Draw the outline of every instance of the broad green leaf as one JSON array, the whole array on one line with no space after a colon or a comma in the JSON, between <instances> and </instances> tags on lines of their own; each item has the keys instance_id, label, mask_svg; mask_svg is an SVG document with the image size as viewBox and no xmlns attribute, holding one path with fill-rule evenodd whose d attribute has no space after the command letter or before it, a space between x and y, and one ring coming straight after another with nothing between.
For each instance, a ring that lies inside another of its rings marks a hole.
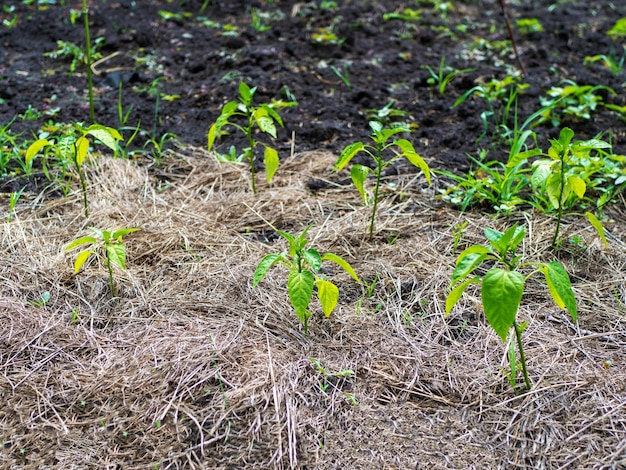
<instances>
[{"instance_id":1,"label":"broad green leaf","mask_svg":"<svg viewBox=\"0 0 626 470\"><path fill-rule=\"evenodd\" d=\"M429 185L431 182L430 173L430 169L428 165L425 161L415 150L412 144L408 140L404 139L399 139L394 142L402 150L402 154L409 160L409 162L418 168L420 168L425 176Z\"/></svg>"},{"instance_id":2,"label":"broad green leaf","mask_svg":"<svg viewBox=\"0 0 626 470\"><path fill-rule=\"evenodd\" d=\"M455 263L458 263L459 260L465 256L472 253L483 253L485 254L490 253L490 250L486 247L482 245L473 245L471 246L470 246L465 249L459 254Z\"/></svg>"},{"instance_id":3,"label":"broad green leaf","mask_svg":"<svg viewBox=\"0 0 626 470\"><path fill-rule=\"evenodd\" d=\"M558 141L562 146L564 148L568 147L574 135L574 131L567 127L565 127L561 129Z\"/></svg>"},{"instance_id":4,"label":"broad green leaf","mask_svg":"<svg viewBox=\"0 0 626 470\"><path fill-rule=\"evenodd\" d=\"M458 282L464 279L469 275L486 259L487 255L486 253L482 253L474 252L475 253L470 253L458 258L456 265L451 278L450 286L452 287Z\"/></svg>"},{"instance_id":5,"label":"broad green leaf","mask_svg":"<svg viewBox=\"0 0 626 470\"><path fill-rule=\"evenodd\" d=\"M594 214L590 212L586 212L585 215L588 220L597 232L605 247L609 246L608 242L606 238L604 228L602 224L598 218Z\"/></svg>"},{"instance_id":6,"label":"broad green leaf","mask_svg":"<svg viewBox=\"0 0 626 470\"><path fill-rule=\"evenodd\" d=\"M94 252L90 250L86 250L81 252L77 255L77 256L74 263L74 274L77 274L80 270L81 268L90 256L95 253L96 252Z\"/></svg>"},{"instance_id":7,"label":"broad green leaf","mask_svg":"<svg viewBox=\"0 0 626 470\"><path fill-rule=\"evenodd\" d=\"M255 288L258 284L265 276L271 267L280 262L284 259L282 254L268 254L260 261L257 267L253 276L253 282L252 287Z\"/></svg>"},{"instance_id":8,"label":"broad green leaf","mask_svg":"<svg viewBox=\"0 0 626 470\"><path fill-rule=\"evenodd\" d=\"M568 274L560 263L554 261L540 266L540 270L544 273L550 294L557 305L562 309L566 309L570 314L575 323L577 320L577 309L576 300L571 286L571 282Z\"/></svg>"},{"instance_id":9,"label":"broad green leaf","mask_svg":"<svg viewBox=\"0 0 626 470\"><path fill-rule=\"evenodd\" d=\"M367 205L369 199L364 187L365 182L370 169L366 166L358 164L354 164L351 169L351 178L354 184L362 198L365 204Z\"/></svg>"},{"instance_id":10,"label":"broad green leaf","mask_svg":"<svg viewBox=\"0 0 626 470\"><path fill-rule=\"evenodd\" d=\"M551 173L551 169L553 162L549 160L539 160L533 163L534 170L531 178L531 182L532 186L535 190L543 188L547 179Z\"/></svg>"},{"instance_id":11,"label":"broad green leaf","mask_svg":"<svg viewBox=\"0 0 626 470\"><path fill-rule=\"evenodd\" d=\"M283 123L281 118L280 116L272 107L265 104L260 105L260 107L276 122L282 127L283 127Z\"/></svg>"},{"instance_id":12,"label":"broad green leaf","mask_svg":"<svg viewBox=\"0 0 626 470\"><path fill-rule=\"evenodd\" d=\"M469 284L481 282L479 277L475 277L473 278L467 279L454 288L448 295L446 298L445 307L445 318L449 315L453 308L461 297L466 288Z\"/></svg>"},{"instance_id":13,"label":"broad green leaf","mask_svg":"<svg viewBox=\"0 0 626 470\"><path fill-rule=\"evenodd\" d=\"M110 262L118 266L123 269L126 269L126 251L124 245L120 243L114 243L116 244L107 245L106 248L107 257Z\"/></svg>"},{"instance_id":14,"label":"broad green leaf","mask_svg":"<svg viewBox=\"0 0 626 470\"><path fill-rule=\"evenodd\" d=\"M363 150L364 146L363 142L356 142L351 144L344 148L338 160L335 165L334 170L338 171L342 170L359 151Z\"/></svg>"},{"instance_id":15,"label":"broad green leaf","mask_svg":"<svg viewBox=\"0 0 626 470\"><path fill-rule=\"evenodd\" d=\"M313 248L310 248L302 252L304 258L312 269L313 271L317 272L321 268L322 260L321 256L318 251Z\"/></svg>"},{"instance_id":16,"label":"broad green leaf","mask_svg":"<svg viewBox=\"0 0 626 470\"><path fill-rule=\"evenodd\" d=\"M580 177L574 176L570 176L567 181L578 198L581 199L583 198L586 190L586 185L584 181Z\"/></svg>"},{"instance_id":17,"label":"broad green leaf","mask_svg":"<svg viewBox=\"0 0 626 470\"><path fill-rule=\"evenodd\" d=\"M536 156L541 154L541 149L535 148L530 150L519 152L510 157L508 162L507 162L506 166L510 168L514 168L516 166L520 163L525 161L532 157Z\"/></svg>"},{"instance_id":18,"label":"broad green leaf","mask_svg":"<svg viewBox=\"0 0 626 470\"><path fill-rule=\"evenodd\" d=\"M264 109L260 108L255 111L253 118L254 120L262 131L270 135L274 138L278 137L276 133L277 132L276 127L273 120L267 113Z\"/></svg>"},{"instance_id":19,"label":"broad green leaf","mask_svg":"<svg viewBox=\"0 0 626 470\"><path fill-rule=\"evenodd\" d=\"M374 134L379 134L382 132L383 128L383 126L381 122L377 121L371 121L368 123Z\"/></svg>"},{"instance_id":20,"label":"broad green leaf","mask_svg":"<svg viewBox=\"0 0 626 470\"><path fill-rule=\"evenodd\" d=\"M561 195L561 174L558 172L551 173L546 182L546 191L551 203L555 209L558 209L561 204L566 202L570 193L571 187L567 184L563 187Z\"/></svg>"},{"instance_id":21,"label":"broad green leaf","mask_svg":"<svg viewBox=\"0 0 626 470\"><path fill-rule=\"evenodd\" d=\"M502 236L504 234L503 233L497 230L486 227L484 230L484 234L487 239L488 240L492 242L498 242Z\"/></svg>"},{"instance_id":22,"label":"broad green leaf","mask_svg":"<svg viewBox=\"0 0 626 470\"><path fill-rule=\"evenodd\" d=\"M248 105L251 103L254 94L256 90L256 87L255 87L251 89L245 82L241 82L238 90L243 102Z\"/></svg>"},{"instance_id":23,"label":"broad green leaf","mask_svg":"<svg viewBox=\"0 0 626 470\"><path fill-rule=\"evenodd\" d=\"M322 260L325 260L333 262L338 265L352 277L356 282L361 283L361 281L355 271L349 263L338 255L331 253L327 253L322 256Z\"/></svg>"},{"instance_id":24,"label":"broad green leaf","mask_svg":"<svg viewBox=\"0 0 626 470\"><path fill-rule=\"evenodd\" d=\"M307 309L311 301L315 279L313 275L310 271L299 272L293 269L289 276L287 285L289 298L296 313L301 322L304 323L308 317L307 314Z\"/></svg>"},{"instance_id":25,"label":"broad green leaf","mask_svg":"<svg viewBox=\"0 0 626 470\"><path fill-rule=\"evenodd\" d=\"M25 157L25 163L28 168L31 168L32 161L36 155L40 152L43 147L51 145L51 142L46 139L38 139L29 146L26 152Z\"/></svg>"},{"instance_id":26,"label":"broad green leaf","mask_svg":"<svg viewBox=\"0 0 626 470\"><path fill-rule=\"evenodd\" d=\"M339 290L337 286L331 282L326 280L318 279L314 282L317 288L317 295L324 313L326 317L329 317L337 305L339 296Z\"/></svg>"},{"instance_id":27,"label":"broad green leaf","mask_svg":"<svg viewBox=\"0 0 626 470\"><path fill-rule=\"evenodd\" d=\"M98 241L92 236L86 236L77 239L73 241L65 247L64 251L68 251L76 247L81 245L88 244L96 243Z\"/></svg>"},{"instance_id":28,"label":"broad green leaf","mask_svg":"<svg viewBox=\"0 0 626 470\"><path fill-rule=\"evenodd\" d=\"M91 135L97 139L111 150L115 151L117 147L115 142L118 140L123 140L122 135L115 129L101 125L97 124L92 124L87 130L87 134Z\"/></svg>"},{"instance_id":29,"label":"broad green leaf","mask_svg":"<svg viewBox=\"0 0 626 470\"><path fill-rule=\"evenodd\" d=\"M207 151L210 152L212 148L215 141L216 135L218 131L217 127L217 123L214 123L210 128L208 133L207 136L208 141L207 146Z\"/></svg>"},{"instance_id":30,"label":"broad green leaf","mask_svg":"<svg viewBox=\"0 0 626 470\"><path fill-rule=\"evenodd\" d=\"M581 150L598 149L611 148L611 145L607 142L597 139L590 139L592 140L580 141L576 141L572 146L572 150L575 152Z\"/></svg>"},{"instance_id":31,"label":"broad green leaf","mask_svg":"<svg viewBox=\"0 0 626 470\"><path fill-rule=\"evenodd\" d=\"M89 142L87 138L82 136L77 139L75 144L76 148L75 149L76 152L75 157L76 166L81 167L87 155L89 147Z\"/></svg>"},{"instance_id":32,"label":"broad green leaf","mask_svg":"<svg viewBox=\"0 0 626 470\"><path fill-rule=\"evenodd\" d=\"M216 122L218 122L222 125L227 121L230 116L237 111L239 107L239 103L235 101L230 101L225 104L222 108L220 115L218 117Z\"/></svg>"},{"instance_id":33,"label":"broad green leaf","mask_svg":"<svg viewBox=\"0 0 626 470\"><path fill-rule=\"evenodd\" d=\"M266 179L268 184L270 184L272 179L276 172L278 168L279 164L279 159L277 151L275 149L265 145L264 157L264 161L266 173Z\"/></svg>"},{"instance_id":34,"label":"broad green leaf","mask_svg":"<svg viewBox=\"0 0 626 470\"><path fill-rule=\"evenodd\" d=\"M486 319L501 339L505 342L509 330L515 320L524 289L524 277L519 273L515 271L509 271L499 268L492 268L485 275L482 281L481 295L483 303Z\"/></svg>"},{"instance_id":35,"label":"broad green leaf","mask_svg":"<svg viewBox=\"0 0 626 470\"><path fill-rule=\"evenodd\" d=\"M111 235L111 239L119 239L121 242L121 238L125 235L142 230L139 228L125 228L114 231Z\"/></svg>"}]
</instances>

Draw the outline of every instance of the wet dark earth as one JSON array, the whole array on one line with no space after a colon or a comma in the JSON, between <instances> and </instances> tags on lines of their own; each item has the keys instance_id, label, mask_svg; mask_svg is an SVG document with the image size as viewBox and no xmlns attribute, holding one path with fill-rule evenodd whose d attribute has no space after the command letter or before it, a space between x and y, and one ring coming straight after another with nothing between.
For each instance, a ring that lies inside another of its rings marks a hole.
<instances>
[{"instance_id":1,"label":"wet dark earth","mask_svg":"<svg viewBox=\"0 0 626 470\"><path fill-rule=\"evenodd\" d=\"M89 1L89 24L97 61L93 64L95 92L95 121L119 129L127 140L140 128L131 145L138 149L181 145L206 146L208 129L226 102L236 98L240 80L257 87L256 101L297 100L298 106L281 111L284 123L274 144L282 158L294 151L327 149L338 154L345 145L369 137L368 120L386 104L407 114L396 118L414 128L409 139L434 168L462 169L468 166L467 154L476 155L482 148L491 158L506 159L516 110L519 125L540 108L550 90L568 80L580 86L602 86L572 105L533 125L540 142L558 136L559 127L568 125L580 140L600 135L612 141L615 153L623 153L626 137L620 107L624 105L624 36L608 33L626 12L625 0L608 2L527 0L505 2L525 74L515 57L499 1L442 1L438 0L305 2L283 1L100 1ZM0 124L26 139L54 122L89 122L86 68L79 55L85 41L80 1L3 1L0 31ZM454 108L456 100L474 87L516 76L503 93L488 100L476 92ZM243 139L235 133L218 140L217 151L226 153L231 145L243 145ZM444 74L460 71L441 91L432 73L437 74L441 66ZM518 100L511 100L511 90L519 90Z\"/></svg>"}]
</instances>

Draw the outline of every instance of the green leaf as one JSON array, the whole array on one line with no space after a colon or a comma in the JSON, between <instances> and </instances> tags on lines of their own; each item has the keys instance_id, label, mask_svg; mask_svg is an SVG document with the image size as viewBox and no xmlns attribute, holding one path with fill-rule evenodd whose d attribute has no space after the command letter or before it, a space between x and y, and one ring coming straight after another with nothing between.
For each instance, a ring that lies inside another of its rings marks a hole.
<instances>
[{"instance_id":1,"label":"green leaf","mask_svg":"<svg viewBox=\"0 0 626 470\"><path fill-rule=\"evenodd\" d=\"M308 318L307 309L311 301L315 279L313 275L310 271L299 272L293 269L289 276L287 285L289 298L300 321L304 324Z\"/></svg>"},{"instance_id":2,"label":"green leaf","mask_svg":"<svg viewBox=\"0 0 626 470\"><path fill-rule=\"evenodd\" d=\"M265 276L271 267L272 267L279 262L281 262L284 258L282 254L268 254L260 261L254 273L253 278L253 282L252 286L254 289Z\"/></svg>"},{"instance_id":3,"label":"green leaf","mask_svg":"<svg viewBox=\"0 0 626 470\"><path fill-rule=\"evenodd\" d=\"M574 131L571 128L565 127L561 129L558 141L562 146L563 148L564 149L568 147L574 135Z\"/></svg>"},{"instance_id":4,"label":"green leaf","mask_svg":"<svg viewBox=\"0 0 626 470\"><path fill-rule=\"evenodd\" d=\"M244 103L248 105L251 103L254 94L256 90L256 87L255 87L251 89L245 82L241 82L238 90L241 98Z\"/></svg>"},{"instance_id":5,"label":"green leaf","mask_svg":"<svg viewBox=\"0 0 626 470\"><path fill-rule=\"evenodd\" d=\"M315 282L317 289L317 295L324 313L326 317L329 317L337 305L339 296L339 290L337 286L331 282L326 280L318 279Z\"/></svg>"},{"instance_id":6,"label":"green leaf","mask_svg":"<svg viewBox=\"0 0 626 470\"><path fill-rule=\"evenodd\" d=\"M279 159L277 151L269 146L265 146L264 157L264 161L266 173L266 179L268 184L270 184L272 179L276 172L278 168L279 164Z\"/></svg>"},{"instance_id":7,"label":"green leaf","mask_svg":"<svg viewBox=\"0 0 626 470\"><path fill-rule=\"evenodd\" d=\"M276 127L272 118L268 115L266 110L262 108L258 108L254 113L253 118L258 125L262 132L264 132L270 135L275 139L277 137L276 132L277 132Z\"/></svg>"},{"instance_id":8,"label":"green leaf","mask_svg":"<svg viewBox=\"0 0 626 470\"><path fill-rule=\"evenodd\" d=\"M351 169L351 178L353 183L357 189L363 200L366 205L368 204L368 196L365 190L364 185L368 174L370 170L369 167L358 164L354 164Z\"/></svg>"},{"instance_id":9,"label":"green leaf","mask_svg":"<svg viewBox=\"0 0 626 470\"><path fill-rule=\"evenodd\" d=\"M287 232L279 230L277 230L277 233L287 240L289 244L289 253L290 257L294 257L298 248L298 244L296 241L296 237L292 235ZM299 238L308 230L308 226L304 233L302 234L301 234Z\"/></svg>"},{"instance_id":10,"label":"green leaf","mask_svg":"<svg viewBox=\"0 0 626 470\"><path fill-rule=\"evenodd\" d=\"M76 148L75 160L77 167L81 167L87 155L89 147L89 142L87 138L82 136L77 139L75 144Z\"/></svg>"},{"instance_id":11,"label":"green leaf","mask_svg":"<svg viewBox=\"0 0 626 470\"><path fill-rule=\"evenodd\" d=\"M124 235L142 230L139 228L122 228L124 229L119 229L115 231L111 234L111 238L114 239L118 239L120 242Z\"/></svg>"},{"instance_id":12,"label":"green leaf","mask_svg":"<svg viewBox=\"0 0 626 470\"><path fill-rule=\"evenodd\" d=\"M474 252L472 253L464 254L462 253L457 260L456 265L451 278L451 287L455 285L458 282L464 279L469 275L487 258L487 252Z\"/></svg>"},{"instance_id":13,"label":"green leaf","mask_svg":"<svg viewBox=\"0 0 626 470\"><path fill-rule=\"evenodd\" d=\"M574 176L570 176L567 181L570 186L578 198L581 199L583 198L586 191L586 185L584 181L580 177Z\"/></svg>"},{"instance_id":14,"label":"green leaf","mask_svg":"<svg viewBox=\"0 0 626 470\"><path fill-rule=\"evenodd\" d=\"M408 140L404 139L399 139L394 142L402 151L402 155L406 157L409 162L422 171L426 178L428 183L431 184L430 169L428 165L425 161L415 150L412 144Z\"/></svg>"},{"instance_id":15,"label":"green leaf","mask_svg":"<svg viewBox=\"0 0 626 470\"><path fill-rule=\"evenodd\" d=\"M116 142L118 140L123 140L122 135L115 129L101 125L97 124L92 124L87 130L87 134L91 135L97 139L111 150L115 151L117 147Z\"/></svg>"},{"instance_id":16,"label":"green leaf","mask_svg":"<svg viewBox=\"0 0 626 470\"><path fill-rule=\"evenodd\" d=\"M537 148L517 153L510 157L508 163L507 161L506 167L513 168L518 165L518 164L527 160L530 158L541 154L541 150Z\"/></svg>"},{"instance_id":17,"label":"green leaf","mask_svg":"<svg viewBox=\"0 0 626 470\"><path fill-rule=\"evenodd\" d=\"M487 239L491 242L495 242L495 243L499 242L500 238L502 237L503 233L497 230L486 227L484 230L484 234Z\"/></svg>"},{"instance_id":18,"label":"green leaf","mask_svg":"<svg viewBox=\"0 0 626 470\"><path fill-rule=\"evenodd\" d=\"M313 248L309 248L309 249L302 252L303 257L307 262L313 271L319 271L322 263L322 259L319 252Z\"/></svg>"},{"instance_id":19,"label":"green leaf","mask_svg":"<svg viewBox=\"0 0 626 470\"><path fill-rule=\"evenodd\" d=\"M322 256L322 260L325 260L333 262L338 265L356 281L356 282L361 283L361 281L355 271L349 263L338 255L331 253L327 253Z\"/></svg>"},{"instance_id":20,"label":"green leaf","mask_svg":"<svg viewBox=\"0 0 626 470\"><path fill-rule=\"evenodd\" d=\"M212 148L215 141L216 135L219 130L218 128L217 130L217 123L214 123L210 128L208 133L207 136L208 142L207 147L207 151L210 152Z\"/></svg>"},{"instance_id":21,"label":"green leaf","mask_svg":"<svg viewBox=\"0 0 626 470\"><path fill-rule=\"evenodd\" d=\"M40 152L43 147L51 145L51 142L46 139L38 139L29 146L26 152L25 157L25 163L28 168L31 168L32 161L36 155Z\"/></svg>"},{"instance_id":22,"label":"green leaf","mask_svg":"<svg viewBox=\"0 0 626 470\"><path fill-rule=\"evenodd\" d=\"M520 273L513 271L509 271L499 268L492 268L485 275L482 281L481 293L486 319L501 339L505 342L509 330L515 320L524 289L524 278Z\"/></svg>"},{"instance_id":23,"label":"green leaf","mask_svg":"<svg viewBox=\"0 0 626 470\"><path fill-rule=\"evenodd\" d=\"M120 243L114 243L116 244L106 245L106 251L107 257L110 262L118 266L123 269L126 269L126 251L124 245Z\"/></svg>"},{"instance_id":24,"label":"green leaf","mask_svg":"<svg viewBox=\"0 0 626 470\"><path fill-rule=\"evenodd\" d=\"M567 184L562 188L561 183L561 175L559 171L551 173L546 182L546 191L551 203L555 209L558 209L561 204L566 202L568 198L570 193L571 187ZM561 193L561 187L562 189L562 194Z\"/></svg>"},{"instance_id":25,"label":"green leaf","mask_svg":"<svg viewBox=\"0 0 626 470\"><path fill-rule=\"evenodd\" d=\"M64 251L68 251L78 246L86 244L92 244L97 242L96 238L92 236L86 236L77 239L73 241L65 247Z\"/></svg>"},{"instance_id":26,"label":"green leaf","mask_svg":"<svg viewBox=\"0 0 626 470\"><path fill-rule=\"evenodd\" d=\"M531 182L532 186L535 190L543 188L547 180L551 173L551 170L553 163L552 161L546 159L542 160L539 160L533 163L534 170L531 178Z\"/></svg>"},{"instance_id":27,"label":"green leaf","mask_svg":"<svg viewBox=\"0 0 626 470\"><path fill-rule=\"evenodd\" d=\"M447 317L453 308L461 297L467 286L473 283L480 283L480 277L475 277L473 278L467 279L454 288L448 295L446 299L445 306L445 317Z\"/></svg>"},{"instance_id":28,"label":"green leaf","mask_svg":"<svg viewBox=\"0 0 626 470\"><path fill-rule=\"evenodd\" d=\"M283 127L283 123L281 118L279 114L270 106L266 104L263 104L259 106L276 122L282 127Z\"/></svg>"},{"instance_id":29,"label":"green leaf","mask_svg":"<svg viewBox=\"0 0 626 470\"><path fill-rule=\"evenodd\" d=\"M90 256L95 253L96 252L94 252L90 250L86 250L81 252L77 255L77 256L74 263L74 274L77 274L80 270L81 268Z\"/></svg>"},{"instance_id":30,"label":"green leaf","mask_svg":"<svg viewBox=\"0 0 626 470\"><path fill-rule=\"evenodd\" d=\"M588 220L597 232L605 247L610 246L606 238L604 228L602 224L598 218L594 214L590 212L586 212L585 215Z\"/></svg>"},{"instance_id":31,"label":"green leaf","mask_svg":"<svg viewBox=\"0 0 626 470\"><path fill-rule=\"evenodd\" d=\"M550 294L557 305L562 309L566 309L570 314L575 323L577 320L577 309L576 300L571 286L571 282L568 274L560 263L554 261L540 266L540 270L544 273Z\"/></svg>"},{"instance_id":32,"label":"green leaf","mask_svg":"<svg viewBox=\"0 0 626 470\"><path fill-rule=\"evenodd\" d=\"M351 144L344 148L338 160L335 165L334 170L338 171L342 170L359 151L363 150L364 146L363 142L356 142Z\"/></svg>"}]
</instances>

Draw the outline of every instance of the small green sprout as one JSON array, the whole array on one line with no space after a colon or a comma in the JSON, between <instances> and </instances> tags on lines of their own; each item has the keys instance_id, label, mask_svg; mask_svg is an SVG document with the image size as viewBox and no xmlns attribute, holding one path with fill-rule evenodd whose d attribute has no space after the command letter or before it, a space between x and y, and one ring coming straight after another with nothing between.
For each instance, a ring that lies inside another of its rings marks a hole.
<instances>
[{"instance_id":1,"label":"small green sprout","mask_svg":"<svg viewBox=\"0 0 626 470\"><path fill-rule=\"evenodd\" d=\"M77 274L88 259L94 254L98 259L103 259L108 271L109 285L112 297L116 297L116 293L113 276L113 264L122 269L126 270L126 251L123 241L123 236L130 233L140 230L139 228L124 228L113 231L101 230L94 227L89 228L96 236L87 236L81 237L71 242L65 247L64 251L69 251L80 246L88 245L88 248L78 253L74 262L74 274Z\"/></svg>"},{"instance_id":2,"label":"small green sprout","mask_svg":"<svg viewBox=\"0 0 626 470\"><path fill-rule=\"evenodd\" d=\"M272 103L253 106L252 102L257 88L250 88L244 81L239 84L239 100L226 103L216 121L210 128L208 134L208 151L210 152L217 138L222 132L222 128L226 126L232 126L244 133L248 141L248 147L244 148L241 158L236 158L248 161L251 173L251 185L253 193L257 193L255 181L255 149L260 143L264 148L264 159L267 181L269 185L279 165L279 159L277 151L272 147L255 139L253 133L254 127L276 139L276 124L283 126L283 122L276 109L297 106L296 102L273 101ZM239 124L230 120L235 117L242 118L245 124Z\"/></svg>"},{"instance_id":3,"label":"small green sprout","mask_svg":"<svg viewBox=\"0 0 626 470\"><path fill-rule=\"evenodd\" d=\"M373 196L369 196L363 186L371 168L358 164L353 165L351 169L351 179L366 204L372 203L373 207L369 227L369 237L373 237L376 212L378 203L382 172L394 162L404 156L412 164L422 171L430 185L430 169L426 162L418 154L411 143L405 139L395 139L389 142L390 138L399 133L409 132L408 128L400 127L385 128L379 121L370 121L369 125L372 131L371 139L374 145L356 142L345 147L335 165L334 170L340 171L360 152L364 152L372 158L376 165L375 169L376 183ZM383 155L386 151L391 149L395 147L399 152L386 161Z\"/></svg>"},{"instance_id":4,"label":"small green sprout","mask_svg":"<svg viewBox=\"0 0 626 470\"><path fill-rule=\"evenodd\" d=\"M323 261L329 261L335 263L344 270L356 281L360 283L359 278L350 264L338 255L331 253L327 253L322 256L315 248L306 248L308 241L305 237L310 227L310 225L297 237L283 231L277 230L279 234L289 242L289 251L276 254L267 254L259 263L254 274L252 287L255 288L273 266L281 264L289 270L287 285L289 299L300 321L303 325L305 334L308 330L308 321L312 314L308 309L312 298L314 288L317 288L317 296L325 316L329 317L337 304L339 296L339 290L336 285L319 274Z\"/></svg>"},{"instance_id":5,"label":"small green sprout","mask_svg":"<svg viewBox=\"0 0 626 470\"><path fill-rule=\"evenodd\" d=\"M540 272L544 275L549 292L557 306L568 311L574 321L577 322L577 307L569 276L561 264L555 261L547 263L535 262L522 262L522 256L515 253L525 234L525 228L515 225L503 233L486 227L484 233L489 245L473 245L465 249L457 258L450 285L451 290L447 296L445 306L446 316L450 313L468 286L474 283L481 284L481 295L485 316L489 324L500 338L506 343L509 332L513 327L517 343L524 380L527 390L531 388L522 341L522 334L528 323L519 324L516 317L524 291L525 283L533 274ZM513 386L517 367L514 352L508 349L511 372L508 378ZM482 276L469 276L484 263L500 265L492 267ZM526 276L519 272L519 268L532 265L535 269Z\"/></svg>"}]
</instances>

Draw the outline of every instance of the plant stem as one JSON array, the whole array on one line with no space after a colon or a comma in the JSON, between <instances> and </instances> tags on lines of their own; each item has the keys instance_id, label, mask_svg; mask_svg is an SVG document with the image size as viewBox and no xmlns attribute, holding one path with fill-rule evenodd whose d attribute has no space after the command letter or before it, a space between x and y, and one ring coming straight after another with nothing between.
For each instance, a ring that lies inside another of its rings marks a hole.
<instances>
[{"instance_id":1,"label":"plant stem","mask_svg":"<svg viewBox=\"0 0 626 470\"><path fill-rule=\"evenodd\" d=\"M377 161L376 178L376 183L374 191L374 203L371 218L369 229L369 234L371 240L373 237L374 227L378 201L379 197L379 190L381 178L382 170L382 162ZM379 160L381 157L379 151Z\"/></svg>"},{"instance_id":2,"label":"plant stem","mask_svg":"<svg viewBox=\"0 0 626 470\"><path fill-rule=\"evenodd\" d=\"M89 27L89 22L87 0L83 0L82 5L82 12L84 20L85 44L88 89L89 105L89 113L91 122L95 123L94 99L93 92L92 61L92 56Z\"/></svg>"},{"instance_id":3,"label":"plant stem","mask_svg":"<svg viewBox=\"0 0 626 470\"><path fill-rule=\"evenodd\" d=\"M560 154L560 159L561 165L560 172L561 170L560 177L561 180L560 183L559 202L557 212L557 222L554 235L552 241L552 250L556 247L557 240L560 229L561 220L563 211L562 208L563 202L562 200L564 191L565 177L565 164L564 160L565 160L564 154Z\"/></svg>"},{"instance_id":4,"label":"plant stem","mask_svg":"<svg viewBox=\"0 0 626 470\"><path fill-rule=\"evenodd\" d=\"M109 284L112 297L116 297L116 295L113 277L113 276L111 263L107 255L106 262L108 271L109 279Z\"/></svg>"},{"instance_id":5,"label":"plant stem","mask_svg":"<svg viewBox=\"0 0 626 470\"><path fill-rule=\"evenodd\" d=\"M506 12L504 0L499 0L501 8L505 21L515 56L517 60L523 75L527 77L527 72L519 54L518 51L515 39L509 18Z\"/></svg>"},{"instance_id":6,"label":"plant stem","mask_svg":"<svg viewBox=\"0 0 626 470\"><path fill-rule=\"evenodd\" d=\"M87 188L87 184L81 168L76 162L76 165L81 185L81 187L83 195L83 203L85 219L89 217L88 209Z\"/></svg>"},{"instance_id":7,"label":"plant stem","mask_svg":"<svg viewBox=\"0 0 626 470\"><path fill-rule=\"evenodd\" d=\"M523 374L526 387L527 390L530 390L531 388L530 380L528 375L526 362L525 355L523 347L522 338L522 333L520 330L516 321L514 321L513 324L515 330L518 347L520 354L520 362L521 360Z\"/></svg>"},{"instance_id":8,"label":"plant stem","mask_svg":"<svg viewBox=\"0 0 626 470\"><path fill-rule=\"evenodd\" d=\"M248 138L249 148L249 153L247 157L250 165L251 177L251 184L254 195L257 193L255 181L255 173L254 150L254 143L255 145L254 139L252 135L252 116L249 116L248 121L248 126L246 129L246 134Z\"/></svg>"}]
</instances>

